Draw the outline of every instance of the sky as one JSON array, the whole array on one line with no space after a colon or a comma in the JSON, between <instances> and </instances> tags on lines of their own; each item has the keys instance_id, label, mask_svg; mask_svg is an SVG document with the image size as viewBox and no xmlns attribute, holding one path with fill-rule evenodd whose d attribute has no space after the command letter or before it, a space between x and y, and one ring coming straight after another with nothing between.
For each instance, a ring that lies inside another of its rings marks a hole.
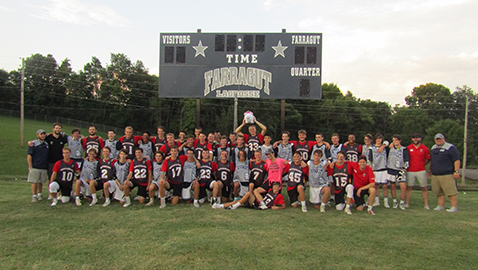
<instances>
[{"instance_id":1,"label":"sky","mask_svg":"<svg viewBox=\"0 0 478 270\"><path fill-rule=\"evenodd\" d=\"M285 29L290 33L322 33L322 83L335 83L345 94L349 89L357 98L388 102L392 105L405 104L404 98L411 93L414 87L430 82L442 84L453 92L458 87L466 85L478 91L478 6L478 0L402 0L359 1L353 0L244 0L176 1L150 0L129 1L119 0L89 1L81 0L18 0L12 1L0 0L0 68L10 71L20 68L22 57L28 57L36 53L53 55L58 63L67 57L75 71L82 70L94 55L105 65L109 63L111 53L123 53L133 61L141 60L151 73L159 74L159 33L196 32L200 28L203 33L226 32L255 32L278 33Z\"/></svg>"}]
</instances>

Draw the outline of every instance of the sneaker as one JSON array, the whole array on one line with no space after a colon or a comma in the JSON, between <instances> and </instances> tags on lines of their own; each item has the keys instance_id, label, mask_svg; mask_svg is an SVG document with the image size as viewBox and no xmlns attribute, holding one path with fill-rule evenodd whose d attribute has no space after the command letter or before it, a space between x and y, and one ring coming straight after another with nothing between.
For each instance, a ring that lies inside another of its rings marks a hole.
<instances>
[{"instance_id":1,"label":"sneaker","mask_svg":"<svg viewBox=\"0 0 478 270\"><path fill-rule=\"evenodd\" d=\"M97 204L96 203L98 202L98 199L97 198L93 198L92 201L89 206L93 206Z\"/></svg>"},{"instance_id":2,"label":"sneaker","mask_svg":"<svg viewBox=\"0 0 478 270\"><path fill-rule=\"evenodd\" d=\"M371 215L375 215L375 213L372 209L368 209L368 213Z\"/></svg>"},{"instance_id":3,"label":"sneaker","mask_svg":"<svg viewBox=\"0 0 478 270\"><path fill-rule=\"evenodd\" d=\"M53 199L51 195L49 195L47 199L48 200L52 200Z\"/></svg>"},{"instance_id":4,"label":"sneaker","mask_svg":"<svg viewBox=\"0 0 478 270\"><path fill-rule=\"evenodd\" d=\"M147 206L153 206L154 205L154 201L152 200L150 200L145 206L149 207Z\"/></svg>"},{"instance_id":5,"label":"sneaker","mask_svg":"<svg viewBox=\"0 0 478 270\"><path fill-rule=\"evenodd\" d=\"M323 213L325 212L325 206L323 203L320 207L320 212Z\"/></svg>"},{"instance_id":6,"label":"sneaker","mask_svg":"<svg viewBox=\"0 0 478 270\"><path fill-rule=\"evenodd\" d=\"M388 202L388 200L384 200L384 207L386 208L390 208L390 206Z\"/></svg>"},{"instance_id":7,"label":"sneaker","mask_svg":"<svg viewBox=\"0 0 478 270\"><path fill-rule=\"evenodd\" d=\"M345 213L348 215L352 215L351 209L348 207L345 208Z\"/></svg>"},{"instance_id":8,"label":"sneaker","mask_svg":"<svg viewBox=\"0 0 478 270\"><path fill-rule=\"evenodd\" d=\"M405 208L409 208L409 205L407 204L404 205Z\"/></svg>"},{"instance_id":9,"label":"sneaker","mask_svg":"<svg viewBox=\"0 0 478 270\"><path fill-rule=\"evenodd\" d=\"M51 206L56 206L58 202L58 200L57 199L53 199L53 202L52 200Z\"/></svg>"},{"instance_id":10,"label":"sneaker","mask_svg":"<svg viewBox=\"0 0 478 270\"><path fill-rule=\"evenodd\" d=\"M374 202L373 206L376 207L374 206L379 206L380 204L380 200L377 196L374 201Z\"/></svg>"},{"instance_id":11,"label":"sneaker","mask_svg":"<svg viewBox=\"0 0 478 270\"><path fill-rule=\"evenodd\" d=\"M125 208L131 206L131 202L127 201L123 204L123 208L124 206Z\"/></svg>"},{"instance_id":12,"label":"sneaker","mask_svg":"<svg viewBox=\"0 0 478 270\"><path fill-rule=\"evenodd\" d=\"M164 209L166 206L166 204L160 204L159 209Z\"/></svg>"},{"instance_id":13,"label":"sneaker","mask_svg":"<svg viewBox=\"0 0 478 270\"><path fill-rule=\"evenodd\" d=\"M399 207L400 207L401 210L406 210L406 204L402 203L401 203Z\"/></svg>"},{"instance_id":14,"label":"sneaker","mask_svg":"<svg viewBox=\"0 0 478 270\"><path fill-rule=\"evenodd\" d=\"M300 205L300 202L298 201L296 201L292 203L291 206L296 206Z\"/></svg>"},{"instance_id":15,"label":"sneaker","mask_svg":"<svg viewBox=\"0 0 478 270\"><path fill-rule=\"evenodd\" d=\"M137 201L139 201L140 197L141 196L137 196L132 200Z\"/></svg>"},{"instance_id":16,"label":"sneaker","mask_svg":"<svg viewBox=\"0 0 478 270\"><path fill-rule=\"evenodd\" d=\"M438 211L440 211L446 209L442 206L438 205L438 206L433 209L433 210Z\"/></svg>"},{"instance_id":17,"label":"sneaker","mask_svg":"<svg viewBox=\"0 0 478 270\"><path fill-rule=\"evenodd\" d=\"M38 201L38 200L37 196L33 195L31 201L33 203Z\"/></svg>"},{"instance_id":18,"label":"sneaker","mask_svg":"<svg viewBox=\"0 0 478 270\"><path fill-rule=\"evenodd\" d=\"M236 210L231 206L227 206L229 207L223 208L226 210Z\"/></svg>"},{"instance_id":19,"label":"sneaker","mask_svg":"<svg viewBox=\"0 0 478 270\"><path fill-rule=\"evenodd\" d=\"M214 203L211 207L214 209L218 209L221 208L220 205L220 203L216 203L218 202Z\"/></svg>"},{"instance_id":20,"label":"sneaker","mask_svg":"<svg viewBox=\"0 0 478 270\"><path fill-rule=\"evenodd\" d=\"M302 208L302 212L305 212L303 213L308 212L306 205L302 205L301 210Z\"/></svg>"},{"instance_id":21,"label":"sneaker","mask_svg":"<svg viewBox=\"0 0 478 270\"><path fill-rule=\"evenodd\" d=\"M42 194L38 194L37 197L37 199L38 201L42 201L43 199Z\"/></svg>"},{"instance_id":22,"label":"sneaker","mask_svg":"<svg viewBox=\"0 0 478 270\"><path fill-rule=\"evenodd\" d=\"M397 209L399 205L398 201L394 201L393 204L393 208L396 209Z\"/></svg>"},{"instance_id":23,"label":"sneaker","mask_svg":"<svg viewBox=\"0 0 478 270\"><path fill-rule=\"evenodd\" d=\"M81 206L82 204L80 199L78 198L79 199L75 199L75 202L76 206Z\"/></svg>"},{"instance_id":24,"label":"sneaker","mask_svg":"<svg viewBox=\"0 0 478 270\"><path fill-rule=\"evenodd\" d=\"M200 206L198 202L194 202L193 205L197 208L201 207Z\"/></svg>"},{"instance_id":25,"label":"sneaker","mask_svg":"<svg viewBox=\"0 0 478 270\"><path fill-rule=\"evenodd\" d=\"M107 202L106 200L102 206L105 207L109 206L111 202L109 201L111 200L107 200Z\"/></svg>"},{"instance_id":26,"label":"sneaker","mask_svg":"<svg viewBox=\"0 0 478 270\"><path fill-rule=\"evenodd\" d=\"M447 212L451 212L452 213L457 212L457 208L452 206L452 207L446 210Z\"/></svg>"},{"instance_id":27,"label":"sneaker","mask_svg":"<svg viewBox=\"0 0 478 270\"><path fill-rule=\"evenodd\" d=\"M429 205L425 205L424 208L426 210L430 210L430 209Z\"/></svg>"},{"instance_id":28,"label":"sneaker","mask_svg":"<svg viewBox=\"0 0 478 270\"><path fill-rule=\"evenodd\" d=\"M259 207L261 210L265 210L269 208L262 202L261 203L259 206Z\"/></svg>"}]
</instances>

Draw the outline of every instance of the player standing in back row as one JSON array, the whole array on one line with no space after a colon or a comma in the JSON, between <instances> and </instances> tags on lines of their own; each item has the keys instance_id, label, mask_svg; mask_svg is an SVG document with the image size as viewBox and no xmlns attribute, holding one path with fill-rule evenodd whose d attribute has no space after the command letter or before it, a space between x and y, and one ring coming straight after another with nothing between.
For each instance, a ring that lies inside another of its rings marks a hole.
<instances>
[{"instance_id":1,"label":"player standing in back row","mask_svg":"<svg viewBox=\"0 0 478 270\"><path fill-rule=\"evenodd\" d=\"M244 143L248 145L249 147L249 153L254 153L255 150L259 149L263 142L264 135L265 135L267 130L266 126L256 120L256 118L254 115L254 123L258 125L261 129L261 133L257 134L257 130L255 125L253 124L248 127L248 130L250 135L241 133L242 128L246 125L245 120L244 118L243 121L241 125L235 130L235 132L238 136L243 135L244 139Z\"/></svg>"}]
</instances>

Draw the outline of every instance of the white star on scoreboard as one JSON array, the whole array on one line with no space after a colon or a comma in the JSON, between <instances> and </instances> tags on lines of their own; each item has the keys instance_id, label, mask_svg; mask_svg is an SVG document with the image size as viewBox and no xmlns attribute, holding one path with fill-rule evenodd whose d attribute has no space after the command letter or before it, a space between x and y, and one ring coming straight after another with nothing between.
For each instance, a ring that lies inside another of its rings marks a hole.
<instances>
[{"instance_id":1,"label":"white star on scoreboard","mask_svg":"<svg viewBox=\"0 0 478 270\"><path fill-rule=\"evenodd\" d=\"M196 51L195 56L196 58L199 55L203 55L201 56L206 57L205 54L205 50L209 47L207 46L203 46L202 41L200 40L197 46L192 46L195 51Z\"/></svg>"},{"instance_id":2,"label":"white star on scoreboard","mask_svg":"<svg viewBox=\"0 0 478 270\"><path fill-rule=\"evenodd\" d=\"M279 55L280 55L285 58L285 54L284 52L288 47L289 46L284 46L281 44L281 40L280 39L277 46L271 46L275 51L275 53L274 58L275 58Z\"/></svg>"}]
</instances>

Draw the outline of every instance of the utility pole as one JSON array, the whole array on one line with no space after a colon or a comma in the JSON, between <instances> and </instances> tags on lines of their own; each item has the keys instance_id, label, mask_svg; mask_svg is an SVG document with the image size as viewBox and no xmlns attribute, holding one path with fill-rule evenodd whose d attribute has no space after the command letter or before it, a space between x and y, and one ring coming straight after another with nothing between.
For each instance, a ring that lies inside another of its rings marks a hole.
<instances>
[{"instance_id":1,"label":"utility pole","mask_svg":"<svg viewBox=\"0 0 478 270\"><path fill-rule=\"evenodd\" d=\"M20 112L20 145L22 149L24 146L24 70L25 72L24 58L22 58L22 62L21 79L21 89Z\"/></svg>"},{"instance_id":2,"label":"utility pole","mask_svg":"<svg viewBox=\"0 0 478 270\"><path fill-rule=\"evenodd\" d=\"M462 174L462 184L465 185L466 173L467 153L467 140L468 136L467 132L468 122L469 100L470 90L471 90L468 86L464 85L462 90L464 90L466 97L465 113L464 128L464 151L463 155Z\"/></svg>"}]
</instances>

